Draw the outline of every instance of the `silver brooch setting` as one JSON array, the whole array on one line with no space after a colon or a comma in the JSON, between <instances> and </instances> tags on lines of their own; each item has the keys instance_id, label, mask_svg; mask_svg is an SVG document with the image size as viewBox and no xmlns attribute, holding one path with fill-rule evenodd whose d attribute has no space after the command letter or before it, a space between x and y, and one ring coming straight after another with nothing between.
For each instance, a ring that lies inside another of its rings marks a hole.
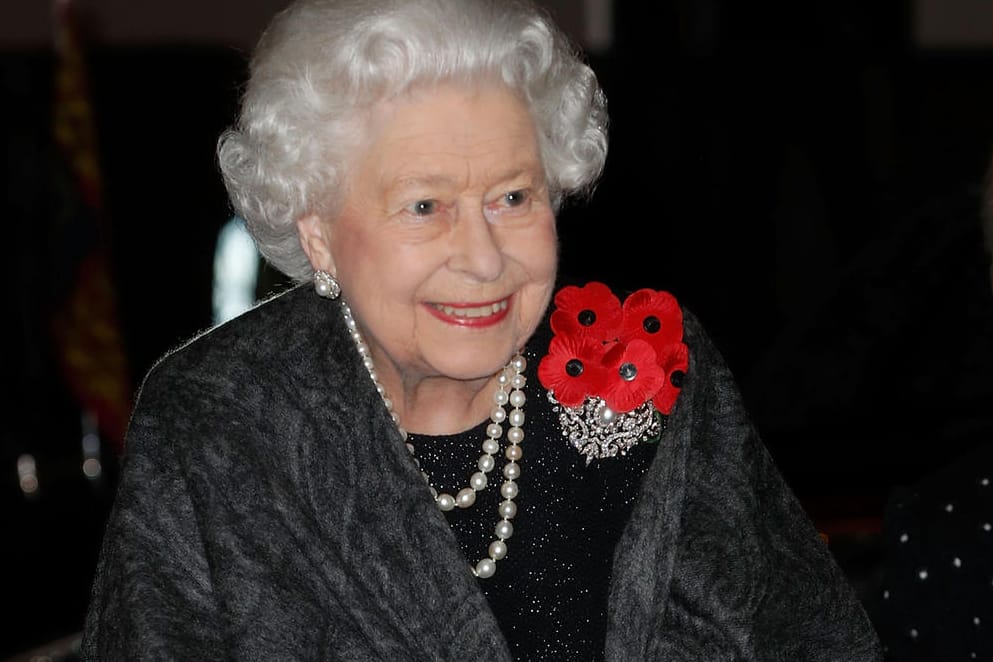
<instances>
[{"instance_id":1,"label":"silver brooch setting","mask_svg":"<svg viewBox=\"0 0 993 662\"><path fill-rule=\"evenodd\" d=\"M655 409L651 401L645 402L631 411L620 413L613 411L601 397L587 397L584 403L577 407L567 407L557 401L552 392L548 390L547 397L558 417L562 432L571 446L584 456L588 465L595 459L600 460L624 455L639 442L657 442L665 428L665 417Z\"/></svg>"}]
</instances>

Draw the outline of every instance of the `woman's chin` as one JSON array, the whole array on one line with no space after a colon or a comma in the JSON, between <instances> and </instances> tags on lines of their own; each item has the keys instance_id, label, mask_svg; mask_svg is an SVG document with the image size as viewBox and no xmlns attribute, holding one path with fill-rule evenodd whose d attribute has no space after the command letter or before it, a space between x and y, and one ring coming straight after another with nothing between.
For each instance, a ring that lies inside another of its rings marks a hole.
<instances>
[{"instance_id":1,"label":"woman's chin","mask_svg":"<svg viewBox=\"0 0 993 662\"><path fill-rule=\"evenodd\" d=\"M432 362L436 372L440 376L454 380L467 382L490 378L507 365L513 355L513 349L480 348L479 344L461 349L455 347L445 355Z\"/></svg>"}]
</instances>

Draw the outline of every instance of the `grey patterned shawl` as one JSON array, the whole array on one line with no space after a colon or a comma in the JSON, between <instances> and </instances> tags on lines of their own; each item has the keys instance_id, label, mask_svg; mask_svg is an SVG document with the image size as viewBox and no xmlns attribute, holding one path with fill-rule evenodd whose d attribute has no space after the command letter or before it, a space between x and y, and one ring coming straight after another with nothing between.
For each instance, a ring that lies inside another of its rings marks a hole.
<instances>
[{"instance_id":1,"label":"grey patterned shawl","mask_svg":"<svg viewBox=\"0 0 993 662\"><path fill-rule=\"evenodd\" d=\"M318 299L307 288L296 288L170 353L148 373L131 423L116 504L109 520L84 634L83 655L86 660L510 660L504 637L459 550L452 532L428 495L345 330L336 304ZM767 454L749 420L728 369L692 316L685 316L691 362L684 388L615 556L609 606L607 660L798 661L858 662L881 659L876 638L856 596Z\"/></svg>"}]
</instances>

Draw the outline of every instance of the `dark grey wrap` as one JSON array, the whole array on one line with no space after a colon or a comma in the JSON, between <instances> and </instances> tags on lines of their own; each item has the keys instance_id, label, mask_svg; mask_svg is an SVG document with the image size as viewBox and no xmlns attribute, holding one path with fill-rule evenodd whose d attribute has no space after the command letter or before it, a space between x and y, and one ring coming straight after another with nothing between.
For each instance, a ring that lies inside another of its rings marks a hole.
<instances>
[{"instance_id":1,"label":"dark grey wrap","mask_svg":"<svg viewBox=\"0 0 993 662\"><path fill-rule=\"evenodd\" d=\"M117 501L109 521L84 633L83 658L90 660L510 660L503 636L445 520L432 501L346 333L337 304L319 299L306 288L295 288L171 353L149 371L131 422ZM641 660L809 660L847 662L881 659L875 635L850 586L772 463L749 421L729 371L692 316L686 315L686 335L691 361L686 382L615 557L606 659L618 662Z\"/></svg>"}]
</instances>

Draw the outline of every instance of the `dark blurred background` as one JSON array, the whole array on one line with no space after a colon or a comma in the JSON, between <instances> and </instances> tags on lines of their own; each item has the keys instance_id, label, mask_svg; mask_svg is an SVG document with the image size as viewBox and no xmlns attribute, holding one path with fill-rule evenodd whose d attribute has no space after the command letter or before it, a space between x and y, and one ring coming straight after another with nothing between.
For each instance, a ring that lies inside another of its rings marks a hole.
<instances>
[{"instance_id":1,"label":"dark blurred background","mask_svg":"<svg viewBox=\"0 0 993 662\"><path fill-rule=\"evenodd\" d=\"M606 174L592 201L562 211L563 271L624 286L668 289L699 316L724 352L769 449L871 609L876 596L881 516L889 494L993 439L993 295L980 221L980 189L993 152L993 7L981 0L902 0L739 3L728 0L665 0L654 3L547 0L546 4L585 50L610 100L612 143ZM62 640L80 630L104 520L113 494L122 417L144 373L163 352L213 324L213 266L218 234L231 215L214 161L216 137L234 118L249 51L266 21L285 2L76 0L79 67L87 82L57 94L52 6L42 0L13 0L0 9L0 129L3 133L4 308L0 442L0 571L3 575L0 659ZM90 112L93 141L67 141L57 127L83 124ZM263 268L259 295L285 286L279 275Z\"/></svg>"}]
</instances>

